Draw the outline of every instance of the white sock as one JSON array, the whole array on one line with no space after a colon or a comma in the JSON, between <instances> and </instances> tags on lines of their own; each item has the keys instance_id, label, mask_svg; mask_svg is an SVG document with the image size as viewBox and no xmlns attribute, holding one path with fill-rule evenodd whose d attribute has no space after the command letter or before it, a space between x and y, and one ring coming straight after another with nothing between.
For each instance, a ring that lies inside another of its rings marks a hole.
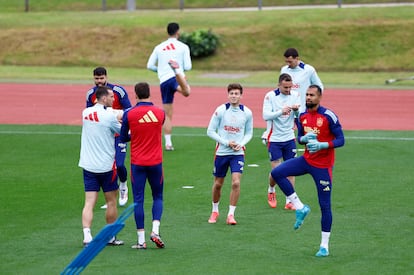
<instances>
[{"instance_id":1,"label":"white sock","mask_svg":"<svg viewBox=\"0 0 414 275\"><path fill-rule=\"evenodd\" d=\"M270 184L268 188L268 193L275 193L275 186L271 187Z\"/></svg>"},{"instance_id":2,"label":"white sock","mask_svg":"<svg viewBox=\"0 0 414 275\"><path fill-rule=\"evenodd\" d=\"M171 134L166 134L165 136L164 134L165 140L165 144L169 146L173 145L172 144L171 138Z\"/></svg>"},{"instance_id":3,"label":"white sock","mask_svg":"<svg viewBox=\"0 0 414 275\"><path fill-rule=\"evenodd\" d=\"M123 182L120 182L119 190L120 189L126 189L127 185L127 181Z\"/></svg>"},{"instance_id":4,"label":"white sock","mask_svg":"<svg viewBox=\"0 0 414 275\"><path fill-rule=\"evenodd\" d=\"M321 235L321 242L320 246L325 248L327 249L329 248L329 244L330 232L323 232L322 230Z\"/></svg>"},{"instance_id":5,"label":"white sock","mask_svg":"<svg viewBox=\"0 0 414 275\"><path fill-rule=\"evenodd\" d=\"M234 215L234 214L236 207L237 206L233 206L231 204L229 207L228 217L230 215Z\"/></svg>"},{"instance_id":6,"label":"white sock","mask_svg":"<svg viewBox=\"0 0 414 275\"><path fill-rule=\"evenodd\" d=\"M139 230L138 232L137 230L138 239L138 243L141 244L145 243L145 231L143 230Z\"/></svg>"},{"instance_id":7,"label":"white sock","mask_svg":"<svg viewBox=\"0 0 414 275\"><path fill-rule=\"evenodd\" d=\"M218 209L219 205L219 202L216 203L212 202L212 212L217 212L218 214L219 211L219 207Z\"/></svg>"},{"instance_id":8,"label":"white sock","mask_svg":"<svg viewBox=\"0 0 414 275\"><path fill-rule=\"evenodd\" d=\"M300 200L295 191L294 193L287 197L292 203L297 210L299 210L303 208L304 206L302 202Z\"/></svg>"},{"instance_id":9,"label":"white sock","mask_svg":"<svg viewBox=\"0 0 414 275\"><path fill-rule=\"evenodd\" d=\"M90 228L83 228L84 238L83 242L88 243L92 241L92 237Z\"/></svg>"},{"instance_id":10,"label":"white sock","mask_svg":"<svg viewBox=\"0 0 414 275\"><path fill-rule=\"evenodd\" d=\"M158 235L159 235L159 233L160 221L158 220L154 220L152 223L152 232Z\"/></svg>"},{"instance_id":11,"label":"white sock","mask_svg":"<svg viewBox=\"0 0 414 275\"><path fill-rule=\"evenodd\" d=\"M290 203L291 202L287 196L286 199L286 204Z\"/></svg>"}]
</instances>

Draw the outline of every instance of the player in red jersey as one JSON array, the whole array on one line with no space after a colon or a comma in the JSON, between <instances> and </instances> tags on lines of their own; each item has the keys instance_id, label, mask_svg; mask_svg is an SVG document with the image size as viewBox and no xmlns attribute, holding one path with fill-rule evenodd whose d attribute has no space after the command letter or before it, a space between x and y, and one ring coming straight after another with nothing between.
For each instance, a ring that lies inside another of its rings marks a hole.
<instances>
[{"instance_id":1,"label":"player in red jersey","mask_svg":"<svg viewBox=\"0 0 414 275\"><path fill-rule=\"evenodd\" d=\"M152 191L153 204L152 209L152 230L150 239L155 243L158 248L164 248L164 242L161 240L159 232L160 222L163 210L163 189L164 183L162 163L163 158L162 151L162 129L165 119L165 111L153 105L150 99L150 89L148 83L142 83L135 84L135 91L137 102L136 106L124 112L120 136L122 142L126 142L130 141L131 167L131 182L133 193L134 202L137 204L135 208L135 219L138 238L138 242L131 248L140 249L146 249L144 222L144 198L146 181L148 181Z\"/></svg>"},{"instance_id":2,"label":"player in red jersey","mask_svg":"<svg viewBox=\"0 0 414 275\"><path fill-rule=\"evenodd\" d=\"M310 85L306 93L306 112L299 114L298 131L298 135L297 139L300 144L306 144L305 152L302 156L288 160L275 168L270 172L269 183L273 187L276 183L283 192L291 201L296 209L296 221L294 225L294 229L298 229L302 224L305 218L310 213L310 207L303 204L296 193L294 188L288 179L288 176L297 176L306 174L310 174L314 179L317 191L321 213L321 242L320 247L316 255L318 257L324 257L329 255L329 241L332 223L331 199L332 181L332 173L335 157L335 148L343 146L345 141L341 125L337 117L331 110L327 109L320 105L320 101L322 96L322 89L317 85Z\"/></svg>"}]
</instances>

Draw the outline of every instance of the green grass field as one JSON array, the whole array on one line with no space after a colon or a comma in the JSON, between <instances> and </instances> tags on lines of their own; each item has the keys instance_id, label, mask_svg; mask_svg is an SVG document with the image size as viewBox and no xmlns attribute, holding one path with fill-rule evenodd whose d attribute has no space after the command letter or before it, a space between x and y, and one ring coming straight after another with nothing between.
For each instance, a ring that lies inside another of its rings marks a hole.
<instances>
[{"instance_id":1,"label":"green grass field","mask_svg":"<svg viewBox=\"0 0 414 275\"><path fill-rule=\"evenodd\" d=\"M247 166L242 181L241 197L236 212L237 226L226 226L224 217L228 207L229 180L224 187L220 209L222 215L216 225L206 223L211 210L211 195L214 142L206 136L205 129L176 127L174 142L176 151L164 153L165 189L165 207L160 231L167 247L163 250L155 249L150 240L146 251L131 250L130 246L136 242L135 224L132 216L118 236L127 243L122 247L107 247L92 262L82 274L411 274L414 269L414 210L409 201L414 193L413 180L414 131L346 131L346 146L338 150L334 174L333 207L334 220L330 248L331 256L322 260L314 257L320 241L320 217L314 184L309 176L297 178L297 191L303 201L311 206L312 212L299 232L293 231L294 213L268 207L266 202L267 178L270 168L266 150L259 139L263 129L255 129L255 137L247 146L246 162L259 167ZM208 27L221 36L223 43L214 56L203 60L194 60L194 69L187 74L192 85L226 85L235 78L208 78L208 73L241 74L246 76L236 80L255 87L274 86L276 73L284 63L281 57L285 47L301 45L300 51L304 61L314 65L327 87L393 87L412 89L412 80L385 86L385 79L412 75L412 53L413 7L288 11L275 11L226 13L165 11L141 12L68 12L68 10L100 10L101 1L30 1L33 13L22 13L23 2L0 0L0 40L8 42L0 44L0 82L91 83L91 70L96 64L108 66L110 79L123 84L135 83L138 77L157 85L156 76L144 68L151 48L165 37L165 23L173 19L179 21L186 32ZM1 221L0 274L58 274L82 249L81 214L84 196L81 170L78 166L81 127L56 125L0 125L0 164L2 168L0 215ZM94 236L104 225L103 197L101 194L95 213L93 228ZM151 196L146 192L146 230L151 230ZM125 1L107 1L109 8L118 9ZM138 3L153 8L157 1L144 0ZM305 4L324 3L328 0L303 0ZM257 1L242 0L242 5L256 5ZM214 1L197 0L193 4L210 4ZM102 42L98 51L92 46L97 40ZM177 5L178 1L167 0L164 4ZM222 5L237 1L219 1ZM192 185L194 189L182 189L186 185ZM109 40L125 43L105 43ZM284 200L279 191L279 201Z\"/></svg>"},{"instance_id":2,"label":"green grass field","mask_svg":"<svg viewBox=\"0 0 414 275\"><path fill-rule=\"evenodd\" d=\"M247 166L242 181L241 197L236 212L238 226L227 226L223 217L227 211L230 186L226 180L220 208L222 215L216 225L206 223L211 207L212 166L214 142L206 136L204 128L175 128L175 151L164 153L165 187L165 209L161 226L161 233L166 243L166 249L157 249L149 242L147 251L137 251L129 248L136 240L135 225L132 216L118 236L127 243L122 247L107 247L92 262L82 274L379 274L412 274L414 253L414 211L410 201L413 193L412 157L414 153L414 132L368 131L346 131L346 146L338 149L334 174L333 207L334 220L330 248L331 256L322 260L313 256L320 242L320 216L314 186L309 176L297 178L297 191L304 202L310 204L312 212L299 232L293 231L294 213L277 208L271 210L266 203L267 177L270 168L265 147L260 142L261 129L255 129L255 137L247 146L246 164L259 164L257 168ZM51 125L0 125L0 141L2 176L0 183L2 194L0 213L1 221L0 274L58 274L82 249L81 211L83 206L83 189L81 169L77 166L80 142L80 127ZM104 211L98 208L104 201L100 195L93 225L95 235L104 224ZM150 231L150 195L146 195L146 230ZM183 185L193 185L194 189L182 189Z\"/></svg>"}]
</instances>

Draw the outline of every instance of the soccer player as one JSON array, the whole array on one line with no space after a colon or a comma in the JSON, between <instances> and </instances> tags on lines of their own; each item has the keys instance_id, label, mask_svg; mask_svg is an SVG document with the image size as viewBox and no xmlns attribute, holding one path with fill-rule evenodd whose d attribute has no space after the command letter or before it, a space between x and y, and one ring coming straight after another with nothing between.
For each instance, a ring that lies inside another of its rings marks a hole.
<instances>
[{"instance_id":1,"label":"soccer player","mask_svg":"<svg viewBox=\"0 0 414 275\"><path fill-rule=\"evenodd\" d=\"M296 91L300 94L301 100L301 105L299 111L300 113L306 111L306 92L308 87L313 84L319 86L323 92L324 87L314 67L301 61L298 51L294 48L288 48L284 53L285 63L288 64L282 67L280 73L285 73L289 74L292 78L293 82L292 90Z\"/></svg>"},{"instance_id":2,"label":"soccer player","mask_svg":"<svg viewBox=\"0 0 414 275\"><path fill-rule=\"evenodd\" d=\"M305 105L306 93L307 88L312 84L318 85L323 91L324 87L314 67L301 61L297 49L293 48L289 48L284 52L284 56L286 65L281 68L280 74L287 73L292 77L293 82L292 89L300 94L301 100L299 112L304 112L306 109ZM267 137L271 126L268 122L266 131L263 133L262 137L263 143L267 144Z\"/></svg>"},{"instance_id":3,"label":"soccer player","mask_svg":"<svg viewBox=\"0 0 414 275\"><path fill-rule=\"evenodd\" d=\"M250 141L253 135L253 119L251 110L240 103L243 92L243 87L237 83L227 85L227 89L229 102L218 106L211 118L206 134L217 142L214 163L214 181L212 189L212 212L208 221L210 223L216 223L219 215L219 203L221 195L221 190L224 183L225 177L229 168L231 172L231 181L230 204L227 216L226 223L230 225L236 225L237 223L234 217L236 207L240 194L240 183L245 161L244 153L246 144Z\"/></svg>"},{"instance_id":4,"label":"soccer player","mask_svg":"<svg viewBox=\"0 0 414 275\"><path fill-rule=\"evenodd\" d=\"M284 52L284 56L286 65L281 68L280 74L286 73L290 75L293 81L292 90L293 90L299 93L301 99L300 104L299 113L305 112L306 108L306 91L308 87L312 84L318 85L323 92L324 87L314 67L301 61L297 49L293 48L289 48ZM263 143L266 144L268 140L268 136L271 125L270 123L267 123L267 130L263 133L262 138ZM291 205L289 200L286 197L286 204Z\"/></svg>"},{"instance_id":5,"label":"soccer player","mask_svg":"<svg viewBox=\"0 0 414 275\"><path fill-rule=\"evenodd\" d=\"M300 96L297 92L292 90L292 77L288 74L284 73L279 76L277 89L270 91L265 95L263 105L263 119L268 122L271 122L271 126L269 130L267 147L272 169L276 167L282 163L282 159L285 161L296 156L296 148L294 128L294 118L298 116L298 112L300 104ZM268 203L272 208L276 208L277 204L275 188L274 186L268 186ZM284 208L287 210L295 210L292 203L287 201ZM294 184L294 177L288 177L292 184Z\"/></svg>"},{"instance_id":6,"label":"soccer player","mask_svg":"<svg viewBox=\"0 0 414 275\"><path fill-rule=\"evenodd\" d=\"M152 231L150 237L151 241L159 248L164 248L164 243L160 236L159 230L161 218L163 210L163 191L164 183L162 162L163 158L162 151L162 127L165 120L165 114L163 110L153 105L150 99L150 89L148 83L137 83L135 86L135 91L137 102L136 106L126 111L123 115L121 133L121 139L124 143L130 141L131 153L131 182L134 201L137 204L134 210L138 239L137 243L131 247L137 249L146 249L144 219L144 198L146 181L148 181L152 191L153 204L152 207Z\"/></svg>"},{"instance_id":7,"label":"soccer player","mask_svg":"<svg viewBox=\"0 0 414 275\"><path fill-rule=\"evenodd\" d=\"M169 38L156 46L150 56L147 63L147 68L152 71L157 72L160 83L160 87L163 106L166 114L166 119L164 126L165 149L168 151L174 150L171 137L172 133L172 124L174 93L178 92L187 98L190 94L190 87L185 79L184 71L191 70L192 66L189 47L185 44L178 40L179 36L179 24L173 22L168 24L167 31Z\"/></svg>"},{"instance_id":8,"label":"soccer player","mask_svg":"<svg viewBox=\"0 0 414 275\"><path fill-rule=\"evenodd\" d=\"M108 83L107 70L103 67L96 67L93 71L95 86L89 90L86 95L86 107L90 107L94 105L96 101L96 91L98 87L105 86L109 87L113 91L114 95L114 100L112 108L116 111L117 110L125 111L127 109L131 107L131 104L126 91L123 87L115 84ZM127 149L126 144L121 142L118 135L116 135L114 144L116 152L115 156L117 171L120 183L120 188L119 205L122 206L126 205L128 200L127 172L125 165L125 161ZM106 204L100 208L105 208L108 206Z\"/></svg>"},{"instance_id":9,"label":"soccer player","mask_svg":"<svg viewBox=\"0 0 414 275\"><path fill-rule=\"evenodd\" d=\"M318 85L310 85L306 93L306 111L299 116L298 131L297 141L301 144L305 144L305 153L300 157L289 159L273 169L270 174L269 179L270 186L278 185L285 195L289 198L296 209L296 220L294 226L295 230L299 228L310 211L310 207L302 203L288 177L310 174L314 180L317 190L318 199L321 212L321 240L320 247L316 254L317 257L324 257L329 255L329 244L332 222L331 200L332 182L332 174L335 157L335 148L343 146L345 142L343 131L337 116L332 111L321 106L322 90Z\"/></svg>"},{"instance_id":10,"label":"soccer player","mask_svg":"<svg viewBox=\"0 0 414 275\"><path fill-rule=\"evenodd\" d=\"M121 128L120 119L113 112L106 109L108 107L112 107L114 100L114 92L107 87L101 86L95 90L96 104L83 110L82 115L83 124L82 129L80 157L79 166L83 168L83 172L85 196L85 201L82 213L82 221L84 237L83 243L86 247L92 240L91 226L93 219L93 208L95 207L99 192L102 187L107 205L106 214L106 224L112 224L117 218L117 204L116 200L118 192L117 175L117 171L115 168L115 150L114 146L115 138L114 134L119 133ZM107 245L123 245L123 241L119 240L114 236Z\"/></svg>"}]
</instances>

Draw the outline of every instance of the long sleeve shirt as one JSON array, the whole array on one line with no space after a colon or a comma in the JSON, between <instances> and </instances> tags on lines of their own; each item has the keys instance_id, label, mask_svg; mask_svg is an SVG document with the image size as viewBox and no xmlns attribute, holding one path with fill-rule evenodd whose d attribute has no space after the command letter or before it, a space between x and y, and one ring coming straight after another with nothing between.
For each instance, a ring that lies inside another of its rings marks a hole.
<instances>
[{"instance_id":1,"label":"long sleeve shirt","mask_svg":"<svg viewBox=\"0 0 414 275\"><path fill-rule=\"evenodd\" d=\"M217 107L211 118L206 134L217 142L216 151L216 155L244 155L244 150L235 151L228 146L230 141L234 141L238 144L244 147L251 139L253 135L253 118L251 110L248 107L241 105L234 107L227 103L228 104L223 104Z\"/></svg>"},{"instance_id":2,"label":"long sleeve shirt","mask_svg":"<svg viewBox=\"0 0 414 275\"><path fill-rule=\"evenodd\" d=\"M314 67L301 61L296 68L290 68L286 65L281 68L280 74L285 73L289 74L292 78L293 82L292 90L296 91L300 94L301 100L301 104L299 111L303 113L306 109L306 92L309 86L313 84L320 86L323 91L324 87Z\"/></svg>"},{"instance_id":3,"label":"long sleeve shirt","mask_svg":"<svg viewBox=\"0 0 414 275\"><path fill-rule=\"evenodd\" d=\"M170 38L156 46L150 56L147 63L147 68L152 71L157 72L160 83L162 83L175 76L175 72L173 71L168 63L171 59L175 61L179 64L179 69L176 70L184 74L184 70L185 71L191 70L192 66L189 47L184 43L175 38Z\"/></svg>"},{"instance_id":4,"label":"long sleeve shirt","mask_svg":"<svg viewBox=\"0 0 414 275\"><path fill-rule=\"evenodd\" d=\"M294 105L300 105L300 96L297 92L292 90L288 96L280 92L278 88L277 90L270 91L265 95L263 105L263 113L262 113L264 121L271 121L272 123L269 134L269 142L283 142L295 139L294 129L294 122L295 112L291 110L290 114L283 114L282 108L287 107L291 107Z\"/></svg>"},{"instance_id":5,"label":"long sleeve shirt","mask_svg":"<svg viewBox=\"0 0 414 275\"><path fill-rule=\"evenodd\" d=\"M115 161L114 134L120 132L121 126L114 113L108 110L101 104L98 103L83 110L82 115L83 127L82 125L81 145L79 166L90 172L97 173L104 173L112 170Z\"/></svg>"},{"instance_id":6,"label":"long sleeve shirt","mask_svg":"<svg viewBox=\"0 0 414 275\"><path fill-rule=\"evenodd\" d=\"M314 153L310 153L307 148L305 149L304 158L311 165L320 168L328 168L333 167L335 159L335 152L334 148L340 147L345 144L345 140L342 127L337 116L332 111L321 106L320 105L316 111L307 111L299 115L298 132L298 141L300 144L300 138L310 132L316 133L318 142L328 142L328 149L323 149Z\"/></svg>"}]
</instances>

